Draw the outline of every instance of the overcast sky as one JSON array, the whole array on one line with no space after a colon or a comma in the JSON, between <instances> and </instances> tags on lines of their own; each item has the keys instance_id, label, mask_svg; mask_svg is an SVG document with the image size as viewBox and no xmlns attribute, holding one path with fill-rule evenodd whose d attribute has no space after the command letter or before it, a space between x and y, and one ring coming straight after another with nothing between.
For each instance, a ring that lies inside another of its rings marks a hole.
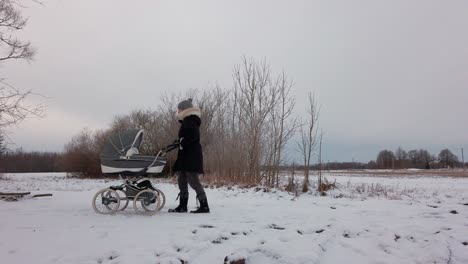
<instances>
[{"instance_id":1,"label":"overcast sky","mask_svg":"<svg viewBox=\"0 0 468 264\"><path fill-rule=\"evenodd\" d=\"M20 36L31 41L39 51L31 64L19 61L3 64L0 70L10 83L23 90L31 89L50 98L41 100L48 105L47 116L41 120L29 120L10 130L10 138L17 144L9 148L22 147L26 150L61 151L65 143L83 128L106 128L114 115L126 113L133 109L155 107L162 93L219 85L228 89L232 87L232 69L244 54L258 59L267 58L275 72L285 71L294 81L298 112L305 106L307 91L314 91L322 108L320 124L324 132L324 159L332 161L367 161L376 157L378 151L384 148L393 150L400 146L406 149L427 148L435 154L447 146L460 157L460 147L468 147L468 1L393 0L337 1L256 1L252 0L220 1L155 1L94 0L64 1L44 0L44 5L29 4L24 14L30 17L28 25Z\"/></svg>"}]
</instances>

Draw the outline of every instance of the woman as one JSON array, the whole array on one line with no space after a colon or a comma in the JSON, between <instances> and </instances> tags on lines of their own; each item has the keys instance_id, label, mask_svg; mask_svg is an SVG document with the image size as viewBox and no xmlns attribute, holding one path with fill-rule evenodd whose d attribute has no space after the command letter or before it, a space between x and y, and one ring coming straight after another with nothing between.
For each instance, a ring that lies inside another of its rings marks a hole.
<instances>
[{"instance_id":1,"label":"woman","mask_svg":"<svg viewBox=\"0 0 468 264\"><path fill-rule=\"evenodd\" d=\"M190 212L193 213L208 213L210 212L205 192L199 180L199 175L204 173L203 168L203 161L202 148L200 142L200 133L199 129L201 122L200 117L201 113L199 109L193 106L192 99L182 101L178 104L177 117L181 124L178 136L179 136L178 142L180 145L176 161L174 165L174 170L178 178L178 184L180 192L179 195L180 198L178 207L169 210L169 212L173 212L182 213L187 212L187 207L189 195L188 188L188 184L196 191L200 206L197 210Z\"/></svg>"}]
</instances>

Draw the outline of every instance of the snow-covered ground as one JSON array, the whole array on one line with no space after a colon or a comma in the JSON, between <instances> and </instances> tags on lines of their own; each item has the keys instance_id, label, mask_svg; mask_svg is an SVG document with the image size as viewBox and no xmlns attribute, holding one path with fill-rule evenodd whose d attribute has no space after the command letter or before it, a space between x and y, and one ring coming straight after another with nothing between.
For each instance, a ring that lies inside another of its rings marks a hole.
<instances>
[{"instance_id":1,"label":"snow-covered ground","mask_svg":"<svg viewBox=\"0 0 468 264\"><path fill-rule=\"evenodd\" d=\"M131 207L113 215L98 215L91 208L91 200L95 192L118 182L101 180L82 180L51 174L9 174L0 179L0 191L31 191L35 193L53 192L53 197L25 198L16 202L0 201L0 263L177 263L223 263L225 257L245 258L248 263L468 263L468 178L416 177L409 178L399 177L395 178L347 176L342 174L327 177L331 180L337 179L338 187L329 196L323 197L312 194L303 194L296 198L292 195L281 191L264 192L263 190L231 188L206 189L212 213L201 215L167 213L167 209L176 206L177 187L169 182L152 181L168 196L165 208L154 216L137 215ZM191 208L195 208L195 196L192 192L189 204Z\"/></svg>"}]
</instances>

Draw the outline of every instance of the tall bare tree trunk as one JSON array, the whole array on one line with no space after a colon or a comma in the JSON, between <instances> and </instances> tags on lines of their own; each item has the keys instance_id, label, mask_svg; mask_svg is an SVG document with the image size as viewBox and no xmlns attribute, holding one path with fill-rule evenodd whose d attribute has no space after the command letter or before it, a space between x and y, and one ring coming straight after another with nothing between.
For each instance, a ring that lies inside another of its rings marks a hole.
<instances>
[{"instance_id":1,"label":"tall bare tree trunk","mask_svg":"<svg viewBox=\"0 0 468 264\"><path fill-rule=\"evenodd\" d=\"M308 190L310 183L309 179L310 169L310 165L314 150L316 146L317 142L317 131L318 127L317 123L319 118L319 109L316 102L315 97L310 91L308 95L307 118L304 125L302 123L301 130L301 140L298 144L299 151L302 155L304 162L304 175L303 190Z\"/></svg>"}]
</instances>

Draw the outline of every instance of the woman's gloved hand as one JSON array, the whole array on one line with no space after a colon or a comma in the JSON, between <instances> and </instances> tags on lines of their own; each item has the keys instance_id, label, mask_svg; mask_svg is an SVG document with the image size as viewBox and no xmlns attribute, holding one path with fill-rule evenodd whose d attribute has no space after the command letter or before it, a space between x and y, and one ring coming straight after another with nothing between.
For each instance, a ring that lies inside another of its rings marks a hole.
<instances>
[{"instance_id":1,"label":"woman's gloved hand","mask_svg":"<svg viewBox=\"0 0 468 264\"><path fill-rule=\"evenodd\" d=\"M184 149L183 148L181 144L181 143L183 139L184 138L180 138L180 139L173 140L175 141L171 144L178 147L179 147L180 150Z\"/></svg>"},{"instance_id":2,"label":"woman's gloved hand","mask_svg":"<svg viewBox=\"0 0 468 264\"><path fill-rule=\"evenodd\" d=\"M177 141L179 141L179 149L182 150L183 150L182 143L182 142L184 138L181 138Z\"/></svg>"}]
</instances>

